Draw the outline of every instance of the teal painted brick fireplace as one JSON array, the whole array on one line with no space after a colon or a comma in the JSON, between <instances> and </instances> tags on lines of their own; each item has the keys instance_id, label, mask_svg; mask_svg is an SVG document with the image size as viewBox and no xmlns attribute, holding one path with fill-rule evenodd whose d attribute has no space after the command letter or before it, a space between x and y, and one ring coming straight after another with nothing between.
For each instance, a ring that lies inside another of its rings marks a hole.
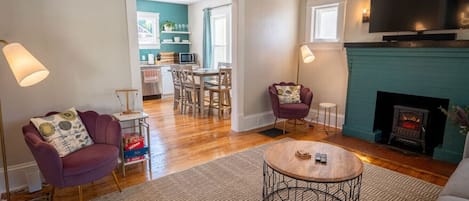
<instances>
[{"instance_id":1,"label":"teal painted brick fireplace","mask_svg":"<svg viewBox=\"0 0 469 201\"><path fill-rule=\"evenodd\" d=\"M347 47L347 56L349 72L345 119L343 130L344 135L352 136L373 142L380 140L381 136L381 130L374 130L375 109L378 91L445 99L449 99L450 106L455 104L462 105L469 105L469 48L402 48L380 47ZM464 143L464 136L459 133L456 125L447 120L444 132L443 143L435 148L433 154L433 159L456 162L461 160Z\"/></svg>"}]
</instances>

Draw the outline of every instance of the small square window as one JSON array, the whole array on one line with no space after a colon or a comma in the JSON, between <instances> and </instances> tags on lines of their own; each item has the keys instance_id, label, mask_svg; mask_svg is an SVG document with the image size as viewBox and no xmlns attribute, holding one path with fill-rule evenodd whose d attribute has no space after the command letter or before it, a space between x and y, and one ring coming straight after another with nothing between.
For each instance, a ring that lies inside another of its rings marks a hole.
<instances>
[{"instance_id":1,"label":"small square window","mask_svg":"<svg viewBox=\"0 0 469 201\"><path fill-rule=\"evenodd\" d=\"M335 42L339 41L338 32L339 3L333 3L335 4L330 4L312 7L311 23L311 41L316 41Z\"/></svg>"}]
</instances>

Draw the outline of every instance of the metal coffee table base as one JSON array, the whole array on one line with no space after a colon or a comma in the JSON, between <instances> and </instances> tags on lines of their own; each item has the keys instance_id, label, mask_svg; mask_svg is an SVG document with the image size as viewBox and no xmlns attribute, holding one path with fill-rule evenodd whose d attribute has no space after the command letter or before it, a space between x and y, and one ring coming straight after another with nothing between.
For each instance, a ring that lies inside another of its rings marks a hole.
<instances>
[{"instance_id":1,"label":"metal coffee table base","mask_svg":"<svg viewBox=\"0 0 469 201\"><path fill-rule=\"evenodd\" d=\"M287 176L273 169L264 162L263 169L263 200L282 200L280 201L289 200L328 200L358 201L359 199L361 185L362 175L356 177L348 180L336 182L315 182L298 179Z\"/></svg>"}]
</instances>

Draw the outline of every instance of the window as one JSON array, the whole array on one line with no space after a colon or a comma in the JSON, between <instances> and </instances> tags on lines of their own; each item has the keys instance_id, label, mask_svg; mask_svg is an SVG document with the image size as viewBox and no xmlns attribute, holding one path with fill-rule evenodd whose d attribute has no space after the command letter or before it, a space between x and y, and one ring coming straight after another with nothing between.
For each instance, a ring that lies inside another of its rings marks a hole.
<instances>
[{"instance_id":1,"label":"window","mask_svg":"<svg viewBox=\"0 0 469 201\"><path fill-rule=\"evenodd\" d=\"M327 4L325 1L317 3L317 0L314 4L310 3L309 9L309 13L310 19L308 20L310 29L307 34L309 35L310 42L340 42L342 37L344 9L343 8L343 3L336 2L332 4L330 0Z\"/></svg>"},{"instance_id":2,"label":"window","mask_svg":"<svg viewBox=\"0 0 469 201\"><path fill-rule=\"evenodd\" d=\"M213 9L211 18L212 32L212 37L213 59L213 68L218 69L218 62L231 62L231 24L230 11L231 7L221 7L223 8Z\"/></svg>"},{"instance_id":3,"label":"window","mask_svg":"<svg viewBox=\"0 0 469 201\"><path fill-rule=\"evenodd\" d=\"M337 40L337 28L338 8L338 4L331 4L333 5L329 5L318 7L313 7L314 23L314 31L313 29L314 36L314 40Z\"/></svg>"},{"instance_id":4,"label":"window","mask_svg":"<svg viewBox=\"0 0 469 201\"><path fill-rule=\"evenodd\" d=\"M137 18L138 40L140 49L160 49L159 28L159 13L143 12L137 12Z\"/></svg>"}]
</instances>

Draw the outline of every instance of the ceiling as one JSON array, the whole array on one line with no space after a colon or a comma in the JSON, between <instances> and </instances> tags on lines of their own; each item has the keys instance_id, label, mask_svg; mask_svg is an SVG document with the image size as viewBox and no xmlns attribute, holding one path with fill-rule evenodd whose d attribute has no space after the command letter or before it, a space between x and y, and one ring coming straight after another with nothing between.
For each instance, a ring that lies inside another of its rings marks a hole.
<instances>
[{"instance_id":1,"label":"ceiling","mask_svg":"<svg viewBox=\"0 0 469 201\"><path fill-rule=\"evenodd\" d=\"M166 2L171 3L184 4L188 4L186 5L201 1L203 0L150 0L153 1Z\"/></svg>"}]
</instances>

